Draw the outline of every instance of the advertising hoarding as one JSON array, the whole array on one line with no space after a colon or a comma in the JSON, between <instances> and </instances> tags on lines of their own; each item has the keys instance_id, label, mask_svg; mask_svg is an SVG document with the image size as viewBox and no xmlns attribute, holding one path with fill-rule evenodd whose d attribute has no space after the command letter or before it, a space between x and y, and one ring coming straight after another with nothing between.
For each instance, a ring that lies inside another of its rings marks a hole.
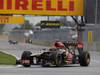
<instances>
[{"instance_id":1,"label":"advertising hoarding","mask_svg":"<svg viewBox=\"0 0 100 75\"><path fill-rule=\"evenodd\" d=\"M84 0L0 0L0 14L25 14L30 15L28 14L35 15L58 15L62 16L60 15L65 16L83 16L83 10Z\"/></svg>"},{"instance_id":2,"label":"advertising hoarding","mask_svg":"<svg viewBox=\"0 0 100 75\"><path fill-rule=\"evenodd\" d=\"M25 21L23 16L0 16L0 24L24 24L24 20Z\"/></svg>"}]
</instances>

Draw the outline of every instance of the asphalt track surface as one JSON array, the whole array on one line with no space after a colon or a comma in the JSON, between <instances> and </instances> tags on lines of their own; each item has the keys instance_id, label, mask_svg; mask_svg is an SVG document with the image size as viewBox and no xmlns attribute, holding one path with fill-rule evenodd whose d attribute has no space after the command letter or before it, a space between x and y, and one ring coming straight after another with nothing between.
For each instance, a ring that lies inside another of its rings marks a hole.
<instances>
[{"instance_id":1,"label":"asphalt track surface","mask_svg":"<svg viewBox=\"0 0 100 75\"><path fill-rule=\"evenodd\" d=\"M44 68L39 65L32 66L29 68L25 68L22 66L15 65L17 66L9 65L10 66L5 65L1 65L0 68L0 75L100 75L100 52L98 52L92 51L91 53L90 51L91 57L91 62L89 66L90 67L82 67L78 64L74 65L69 65L62 67L50 67ZM38 52L42 49L47 47L39 46L35 46L28 44L20 43L17 45L8 45L10 44L6 41L8 40L2 39L0 39L0 51L3 51L13 55L17 57L17 58L21 58L20 57L23 51L28 50L34 52Z\"/></svg>"}]
</instances>

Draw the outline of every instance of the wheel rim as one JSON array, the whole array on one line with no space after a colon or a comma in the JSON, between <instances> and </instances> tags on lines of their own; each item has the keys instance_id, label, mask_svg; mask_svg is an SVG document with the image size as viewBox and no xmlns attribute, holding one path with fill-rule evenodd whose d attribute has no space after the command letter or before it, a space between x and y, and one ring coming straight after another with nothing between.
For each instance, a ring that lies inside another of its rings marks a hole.
<instances>
[{"instance_id":1,"label":"wheel rim","mask_svg":"<svg viewBox=\"0 0 100 75\"><path fill-rule=\"evenodd\" d=\"M86 65L89 65L90 61L90 57L89 53L86 53L85 58L86 62L85 60Z\"/></svg>"},{"instance_id":2,"label":"wheel rim","mask_svg":"<svg viewBox=\"0 0 100 75\"><path fill-rule=\"evenodd\" d=\"M88 53L87 58L87 64L91 63L90 62L90 57Z\"/></svg>"}]
</instances>

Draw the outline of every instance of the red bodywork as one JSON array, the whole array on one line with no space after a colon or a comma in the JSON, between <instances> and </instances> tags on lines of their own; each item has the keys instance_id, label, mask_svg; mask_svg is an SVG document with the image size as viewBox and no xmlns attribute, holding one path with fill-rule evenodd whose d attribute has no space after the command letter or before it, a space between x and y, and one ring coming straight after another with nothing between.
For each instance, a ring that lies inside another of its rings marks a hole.
<instances>
[{"instance_id":1,"label":"red bodywork","mask_svg":"<svg viewBox=\"0 0 100 75\"><path fill-rule=\"evenodd\" d=\"M84 44L80 41L77 42L77 47L79 48L83 48Z\"/></svg>"}]
</instances>

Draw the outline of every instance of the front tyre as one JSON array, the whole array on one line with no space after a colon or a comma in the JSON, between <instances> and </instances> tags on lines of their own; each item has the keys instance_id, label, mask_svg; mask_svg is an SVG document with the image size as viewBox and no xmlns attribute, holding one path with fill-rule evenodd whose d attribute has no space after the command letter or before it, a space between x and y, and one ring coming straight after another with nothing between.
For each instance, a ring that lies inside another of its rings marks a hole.
<instances>
[{"instance_id":1,"label":"front tyre","mask_svg":"<svg viewBox=\"0 0 100 75\"><path fill-rule=\"evenodd\" d=\"M21 59L22 61L22 65L25 67L30 67L31 65L31 54L33 54L29 51L24 51L22 54Z\"/></svg>"},{"instance_id":2,"label":"front tyre","mask_svg":"<svg viewBox=\"0 0 100 75\"><path fill-rule=\"evenodd\" d=\"M88 66L90 63L90 54L86 51L83 52L83 53L79 55L79 60L80 66Z\"/></svg>"}]
</instances>

